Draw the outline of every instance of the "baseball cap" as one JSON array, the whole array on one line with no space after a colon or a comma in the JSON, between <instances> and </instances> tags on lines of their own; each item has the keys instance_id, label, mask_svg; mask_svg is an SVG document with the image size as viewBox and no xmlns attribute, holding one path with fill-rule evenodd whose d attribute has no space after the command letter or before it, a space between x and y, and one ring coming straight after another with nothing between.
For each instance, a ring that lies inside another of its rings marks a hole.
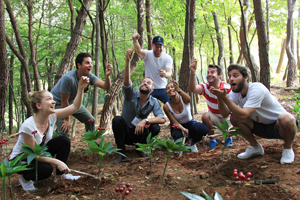
<instances>
[{"instance_id":1,"label":"baseball cap","mask_svg":"<svg viewBox=\"0 0 300 200\"><path fill-rule=\"evenodd\" d=\"M159 36L155 36L152 41L153 44L155 45L160 44L164 45L164 41L163 37Z\"/></svg>"}]
</instances>

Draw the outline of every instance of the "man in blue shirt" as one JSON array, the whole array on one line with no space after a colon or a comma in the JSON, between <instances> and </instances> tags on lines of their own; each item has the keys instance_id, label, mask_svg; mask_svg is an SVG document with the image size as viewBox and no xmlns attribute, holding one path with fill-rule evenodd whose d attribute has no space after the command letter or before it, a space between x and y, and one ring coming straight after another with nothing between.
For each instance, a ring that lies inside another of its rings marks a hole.
<instances>
[{"instance_id":1,"label":"man in blue shirt","mask_svg":"<svg viewBox=\"0 0 300 200\"><path fill-rule=\"evenodd\" d=\"M117 148L122 149L121 152L124 153L125 148L125 144L132 145L136 143L146 143L146 139L150 131L152 133L152 137L158 135L160 128L158 124L162 124L165 123L165 117L162 111L156 98L152 97L150 94L154 89L154 82L151 78L147 77L145 78L140 86L139 91L134 90L132 83L130 79L130 62L133 53L133 49L129 49L125 54L126 56L126 60L124 72L124 81L123 85L124 99L122 112L122 116L117 116L113 119L112 124L112 128L114 133L115 141L117 145ZM113 164L117 164L121 162L124 158L123 156L118 154L116 159L114 160ZM141 157L149 156L146 152L136 151ZM152 111L155 117L148 119L148 116ZM150 124L149 131L146 131L145 126Z\"/></svg>"},{"instance_id":2,"label":"man in blue shirt","mask_svg":"<svg viewBox=\"0 0 300 200\"><path fill-rule=\"evenodd\" d=\"M89 86L90 85L94 85L103 89L109 90L111 86L111 82L110 75L113 69L110 63L107 65L105 75L105 81L100 80L98 77L91 73L93 67L92 62L92 56L88 53L81 53L77 55L75 62L76 64L77 70L73 70L65 74L52 89L51 92L55 101L56 101L55 109L67 107L70 104L72 104L76 96L78 87L78 83L82 76L87 76L90 81L89 85L83 90L86 92ZM87 109L82 105L80 109L72 115L76 118L81 122L85 124L86 131L90 130L91 131L95 131L95 119ZM67 134L71 126L69 116L63 119L57 119L56 124L57 127L56 132L61 135L62 134Z\"/></svg>"}]
</instances>

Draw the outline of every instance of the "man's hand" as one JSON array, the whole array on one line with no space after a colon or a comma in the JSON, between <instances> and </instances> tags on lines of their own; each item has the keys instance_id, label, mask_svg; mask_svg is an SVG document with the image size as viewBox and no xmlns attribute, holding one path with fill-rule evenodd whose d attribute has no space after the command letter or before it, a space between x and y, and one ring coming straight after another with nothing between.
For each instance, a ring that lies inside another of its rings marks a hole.
<instances>
[{"instance_id":1,"label":"man's hand","mask_svg":"<svg viewBox=\"0 0 300 200\"><path fill-rule=\"evenodd\" d=\"M132 40L135 41L136 41L140 38L140 34L138 33L134 33L132 36Z\"/></svg>"},{"instance_id":2,"label":"man's hand","mask_svg":"<svg viewBox=\"0 0 300 200\"><path fill-rule=\"evenodd\" d=\"M112 74L113 69L112 65L108 63L106 69L105 77L106 75L106 77L110 76L111 72Z\"/></svg>"},{"instance_id":3,"label":"man's hand","mask_svg":"<svg viewBox=\"0 0 300 200\"><path fill-rule=\"evenodd\" d=\"M159 76L163 78L164 77L166 77L166 71L162 70L159 71Z\"/></svg>"},{"instance_id":4,"label":"man's hand","mask_svg":"<svg viewBox=\"0 0 300 200\"><path fill-rule=\"evenodd\" d=\"M196 72L197 64L197 60L195 59L193 59L190 64L189 68L190 68L191 73L195 73Z\"/></svg>"},{"instance_id":5,"label":"man's hand","mask_svg":"<svg viewBox=\"0 0 300 200\"><path fill-rule=\"evenodd\" d=\"M131 49L128 49L125 53L126 60L129 61L132 59L133 52L133 48L129 48Z\"/></svg>"},{"instance_id":6,"label":"man's hand","mask_svg":"<svg viewBox=\"0 0 300 200\"><path fill-rule=\"evenodd\" d=\"M146 120L141 120L137 125L135 131L135 133L136 135L143 134L145 125L146 125Z\"/></svg>"},{"instance_id":7,"label":"man's hand","mask_svg":"<svg viewBox=\"0 0 300 200\"><path fill-rule=\"evenodd\" d=\"M64 120L64 122L61 127L61 131L64 133L68 133L71 127L71 124L68 120Z\"/></svg>"},{"instance_id":8,"label":"man's hand","mask_svg":"<svg viewBox=\"0 0 300 200\"><path fill-rule=\"evenodd\" d=\"M211 86L209 90L212 94L216 95L217 97L221 99L225 99L227 95L226 89L224 88L223 90L217 89Z\"/></svg>"}]
</instances>

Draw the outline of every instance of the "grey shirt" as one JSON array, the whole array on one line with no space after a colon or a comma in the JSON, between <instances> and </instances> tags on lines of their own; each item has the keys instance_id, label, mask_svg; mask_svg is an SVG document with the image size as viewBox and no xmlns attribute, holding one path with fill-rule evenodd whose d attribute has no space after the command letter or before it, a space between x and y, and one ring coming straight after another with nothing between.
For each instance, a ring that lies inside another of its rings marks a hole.
<instances>
[{"instance_id":1,"label":"grey shirt","mask_svg":"<svg viewBox=\"0 0 300 200\"><path fill-rule=\"evenodd\" d=\"M78 90L78 86L79 80L77 76L77 70L72 70L64 75L57 83L52 89L51 92L55 101L61 101L61 93L68 94L70 95L69 99L69 103L72 103L74 100L76 96ZM93 74L91 72L89 76L87 76L90 80L90 82L88 86L83 90L86 91L88 90L89 85L93 85L95 82L99 80L99 78Z\"/></svg>"},{"instance_id":2,"label":"grey shirt","mask_svg":"<svg viewBox=\"0 0 300 200\"><path fill-rule=\"evenodd\" d=\"M135 117L142 119L147 118L150 113L153 112L154 116L157 117L161 117L166 120L166 119L162 111L156 98L155 98L150 95L147 101L143 106L141 109L139 91L134 90L133 87L132 83L128 86L123 85L124 99L122 112L122 116L126 123L131 129L135 126L131 123Z\"/></svg>"}]
</instances>

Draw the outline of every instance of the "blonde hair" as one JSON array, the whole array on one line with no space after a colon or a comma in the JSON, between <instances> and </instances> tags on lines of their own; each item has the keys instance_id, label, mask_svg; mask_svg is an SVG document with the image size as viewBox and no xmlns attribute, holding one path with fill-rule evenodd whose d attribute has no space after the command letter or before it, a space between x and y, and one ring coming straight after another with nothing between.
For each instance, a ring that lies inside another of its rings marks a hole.
<instances>
[{"instance_id":1,"label":"blonde hair","mask_svg":"<svg viewBox=\"0 0 300 200\"><path fill-rule=\"evenodd\" d=\"M30 92L29 95L31 108L34 113L37 113L39 111L37 107L36 106L37 103L41 103L43 95L44 92L48 92L44 90L42 91Z\"/></svg>"}]
</instances>

